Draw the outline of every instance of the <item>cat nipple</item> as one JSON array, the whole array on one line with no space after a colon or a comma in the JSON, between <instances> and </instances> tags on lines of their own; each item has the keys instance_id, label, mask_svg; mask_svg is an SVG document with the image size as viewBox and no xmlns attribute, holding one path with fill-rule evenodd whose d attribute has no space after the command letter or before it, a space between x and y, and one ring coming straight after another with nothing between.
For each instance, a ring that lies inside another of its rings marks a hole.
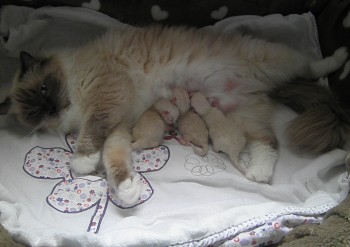
<instances>
[{"instance_id":1,"label":"cat nipple","mask_svg":"<svg viewBox=\"0 0 350 247\"><path fill-rule=\"evenodd\" d=\"M220 103L218 99L213 97L209 97L208 100L211 106L216 108L220 108Z\"/></svg>"},{"instance_id":2,"label":"cat nipple","mask_svg":"<svg viewBox=\"0 0 350 247\"><path fill-rule=\"evenodd\" d=\"M230 80L226 82L224 86L225 91L231 91L237 87L237 84L232 80Z\"/></svg>"},{"instance_id":3,"label":"cat nipple","mask_svg":"<svg viewBox=\"0 0 350 247\"><path fill-rule=\"evenodd\" d=\"M238 106L238 104L230 104L228 105L227 105L221 108L222 112L225 114L226 114L235 110Z\"/></svg>"},{"instance_id":4,"label":"cat nipple","mask_svg":"<svg viewBox=\"0 0 350 247\"><path fill-rule=\"evenodd\" d=\"M211 106L219 109L220 110L225 114L226 114L234 110L238 107L238 105L237 103L221 104L219 100L219 99L213 97L209 97L208 100Z\"/></svg>"}]
</instances>

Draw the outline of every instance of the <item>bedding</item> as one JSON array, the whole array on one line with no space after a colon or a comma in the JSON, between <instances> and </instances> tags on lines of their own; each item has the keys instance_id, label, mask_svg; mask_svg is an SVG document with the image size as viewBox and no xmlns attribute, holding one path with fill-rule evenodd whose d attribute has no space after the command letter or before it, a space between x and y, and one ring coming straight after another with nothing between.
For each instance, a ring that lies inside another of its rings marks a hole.
<instances>
[{"instance_id":1,"label":"bedding","mask_svg":"<svg viewBox=\"0 0 350 247\"><path fill-rule=\"evenodd\" d=\"M11 234L17 242L31 246L233 246L262 246L277 243L296 226L308 223L321 223L323 214L343 201L349 189L344 162L347 152L339 149L317 157L298 154L292 151L284 134L286 123L295 117L295 113L280 105L274 116L273 123L280 145L280 155L271 184L260 184L246 180L230 163L225 155L211 151L208 156L202 158L194 154L191 148L182 146L178 143L176 130L167 133L161 146L156 148L133 153L133 165L143 183L143 193L136 204L126 205L114 197L114 191L109 189L102 170L91 176L74 177L70 171L69 164L75 148L75 136L56 133L30 133L2 115L0 121L0 222ZM128 26L111 17L87 8L61 7L45 7L36 9L29 7L3 6L0 13L0 101L4 98L9 87L11 78L17 67L19 51L24 50L34 55L52 49L80 45L98 36L109 28L120 28ZM315 19L312 13L285 15L275 14L262 17L253 15L227 18L205 28L218 32L230 33L241 32L284 43L315 57L321 56ZM249 153L244 151L240 159L249 166ZM327 80L320 81L327 86Z\"/></svg>"}]
</instances>

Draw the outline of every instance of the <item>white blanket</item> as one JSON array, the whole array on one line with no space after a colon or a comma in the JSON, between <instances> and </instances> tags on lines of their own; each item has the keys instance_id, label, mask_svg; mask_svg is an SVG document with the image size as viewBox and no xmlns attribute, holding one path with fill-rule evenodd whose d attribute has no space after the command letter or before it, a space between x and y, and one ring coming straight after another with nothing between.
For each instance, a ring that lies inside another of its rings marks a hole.
<instances>
[{"instance_id":1,"label":"white blanket","mask_svg":"<svg viewBox=\"0 0 350 247\"><path fill-rule=\"evenodd\" d=\"M294 226L306 223L316 223L322 220L321 214L338 204L348 192L348 186L342 179L345 175L344 158L347 153L343 150L335 150L318 157L314 157L297 154L289 150L284 131L287 122L295 116L293 112L281 106L274 116L273 122L280 144L280 155L271 184L260 184L246 180L230 163L224 154L211 153L205 158L197 157L190 148L179 145L175 135L168 134L161 147L133 154L133 163L143 182L143 193L136 205L125 205L113 197L113 191L109 191L105 180L97 176L73 177L69 169L69 163L74 151L74 136L35 133L27 136L19 127L0 118L0 221L19 242L32 246L109 246L206 246L211 245L236 246L253 246L277 242ZM36 10L23 7L7 6L2 8L0 15L1 46L0 51L0 100L2 100L9 86L9 80L17 66L17 56L21 50L36 54L45 50L78 45L92 39L109 27L121 27L125 25L100 13L78 8L49 7ZM312 56L320 56L314 19L311 14L286 16L274 15L264 17L250 16L230 18L210 27L218 32L234 33L238 31L286 43ZM248 164L250 155L244 153L241 158Z\"/></svg>"}]
</instances>

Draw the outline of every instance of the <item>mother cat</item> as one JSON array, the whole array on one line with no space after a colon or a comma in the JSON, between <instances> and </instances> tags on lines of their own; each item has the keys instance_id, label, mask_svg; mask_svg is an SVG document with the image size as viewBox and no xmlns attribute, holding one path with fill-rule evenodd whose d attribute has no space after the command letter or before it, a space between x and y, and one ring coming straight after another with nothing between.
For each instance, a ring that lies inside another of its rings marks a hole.
<instances>
[{"instance_id":1,"label":"mother cat","mask_svg":"<svg viewBox=\"0 0 350 247\"><path fill-rule=\"evenodd\" d=\"M130 129L141 114L158 99L172 97L171 88L182 87L189 91L200 91L216 106L226 113L233 123L243 129L246 137L251 146L252 156L251 165L245 174L248 179L268 183L273 173L273 168L277 158L277 142L270 126L270 117L273 106L265 94L274 87L297 78L316 79L336 70L344 63L347 57L347 51L341 47L333 56L321 60L311 61L302 54L282 45L250 37L240 36L231 37L193 29L153 27L149 28L128 28L110 31L100 38L78 49L69 49L37 58L23 52L21 54L21 70L16 76L9 96L2 106L5 112L13 115L22 123L36 129L59 129L67 132L75 129L79 131L76 154L70 168L78 174L87 174L93 171L102 158L109 181L117 187L117 195L126 202L133 203L139 196L139 180L131 168Z\"/></svg>"}]
</instances>

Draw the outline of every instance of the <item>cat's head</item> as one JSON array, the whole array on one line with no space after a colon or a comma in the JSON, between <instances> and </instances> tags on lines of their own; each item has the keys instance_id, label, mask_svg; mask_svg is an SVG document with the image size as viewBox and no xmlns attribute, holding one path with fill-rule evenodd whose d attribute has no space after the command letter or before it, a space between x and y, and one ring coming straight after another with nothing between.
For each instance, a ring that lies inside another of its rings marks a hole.
<instances>
[{"instance_id":1,"label":"cat's head","mask_svg":"<svg viewBox=\"0 0 350 247\"><path fill-rule=\"evenodd\" d=\"M26 52L20 52L20 68L15 76L10 94L0 105L0 114L3 115L7 114L12 115L21 123L30 128L39 129L53 128L59 124L60 120L60 113L69 106L69 101L67 95L67 90L64 76L58 62L54 58L42 59L35 58Z\"/></svg>"}]
</instances>

